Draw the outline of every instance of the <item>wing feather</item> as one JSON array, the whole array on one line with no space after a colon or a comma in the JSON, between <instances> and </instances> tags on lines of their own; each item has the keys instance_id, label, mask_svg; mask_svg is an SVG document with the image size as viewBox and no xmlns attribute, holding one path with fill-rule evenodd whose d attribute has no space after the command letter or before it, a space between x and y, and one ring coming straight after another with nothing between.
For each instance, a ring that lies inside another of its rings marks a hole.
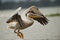
<instances>
[{"instance_id":1,"label":"wing feather","mask_svg":"<svg viewBox=\"0 0 60 40\"><path fill-rule=\"evenodd\" d=\"M41 24L44 25L48 24L48 20L44 15L43 18L32 18L37 21Z\"/></svg>"},{"instance_id":2,"label":"wing feather","mask_svg":"<svg viewBox=\"0 0 60 40\"><path fill-rule=\"evenodd\" d=\"M21 15L18 15L17 20L20 25L20 27L24 27L24 24L22 18L21 20Z\"/></svg>"}]
</instances>

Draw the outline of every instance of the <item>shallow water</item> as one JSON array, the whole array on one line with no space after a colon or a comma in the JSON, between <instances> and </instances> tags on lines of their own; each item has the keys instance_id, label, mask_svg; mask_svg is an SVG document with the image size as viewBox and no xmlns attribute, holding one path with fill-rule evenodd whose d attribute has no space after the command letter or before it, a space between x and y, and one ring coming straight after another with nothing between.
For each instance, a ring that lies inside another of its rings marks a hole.
<instances>
[{"instance_id":1,"label":"shallow water","mask_svg":"<svg viewBox=\"0 0 60 40\"><path fill-rule=\"evenodd\" d=\"M23 30L20 31L24 34L24 39L23 40L56 40L60 40L60 17L46 17L49 19L49 23L48 24L44 26L39 23L38 23L36 20L32 26ZM11 15L15 14L14 13L13 14L14 10L1 10L0 13L0 40L21 40L23 39L21 39L18 37L16 35L13 31L14 30L9 29L7 26L6 21L10 16ZM44 11L42 8L40 9L43 11ZM47 13L46 11L45 13ZM51 13L52 13L52 12L51 11Z\"/></svg>"}]
</instances>

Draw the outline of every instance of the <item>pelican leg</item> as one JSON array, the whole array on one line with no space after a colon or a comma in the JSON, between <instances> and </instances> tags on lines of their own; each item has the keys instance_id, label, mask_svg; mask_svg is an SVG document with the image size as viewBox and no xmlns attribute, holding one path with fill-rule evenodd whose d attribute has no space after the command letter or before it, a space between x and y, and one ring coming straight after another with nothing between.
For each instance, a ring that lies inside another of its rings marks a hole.
<instances>
[{"instance_id":1,"label":"pelican leg","mask_svg":"<svg viewBox=\"0 0 60 40\"><path fill-rule=\"evenodd\" d=\"M21 33L19 29L18 30L17 35L21 38L23 39L24 37L22 33Z\"/></svg>"},{"instance_id":2,"label":"pelican leg","mask_svg":"<svg viewBox=\"0 0 60 40\"><path fill-rule=\"evenodd\" d=\"M18 32L20 32L20 29L18 29Z\"/></svg>"},{"instance_id":3,"label":"pelican leg","mask_svg":"<svg viewBox=\"0 0 60 40\"><path fill-rule=\"evenodd\" d=\"M15 31L18 29L14 29L14 33L18 33Z\"/></svg>"}]
</instances>

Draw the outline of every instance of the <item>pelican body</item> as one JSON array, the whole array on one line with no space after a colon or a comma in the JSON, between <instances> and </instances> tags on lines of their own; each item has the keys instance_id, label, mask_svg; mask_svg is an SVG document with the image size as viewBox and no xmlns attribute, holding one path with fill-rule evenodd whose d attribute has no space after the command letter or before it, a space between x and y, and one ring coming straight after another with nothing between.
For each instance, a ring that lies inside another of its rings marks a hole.
<instances>
[{"instance_id":1,"label":"pelican body","mask_svg":"<svg viewBox=\"0 0 60 40\"><path fill-rule=\"evenodd\" d=\"M34 20L38 21L40 24L45 25L48 23L48 19L39 11L38 7L34 6L32 6L30 7L23 12L24 15L20 15L19 15L17 11L16 14L15 14L10 18L8 19L6 23L11 24L15 24L15 26L11 26L8 28L14 29L14 33L15 33L19 34L17 35L21 37L19 38L23 38L23 35L20 31L20 30L30 27L34 22ZM25 18L22 17L24 16ZM18 31L16 31L17 29ZM25 21L25 19L26 19L26 20Z\"/></svg>"}]
</instances>

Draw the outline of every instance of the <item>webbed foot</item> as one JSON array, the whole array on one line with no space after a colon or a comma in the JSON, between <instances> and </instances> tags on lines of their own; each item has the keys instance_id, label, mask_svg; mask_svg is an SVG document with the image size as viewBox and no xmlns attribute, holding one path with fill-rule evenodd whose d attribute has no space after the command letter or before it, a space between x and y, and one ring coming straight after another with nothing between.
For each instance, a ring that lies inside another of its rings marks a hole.
<instances>
[{"instance_id":1,"label":"webbed foot","mask_svg":"<svg viewBox=\"0 0 60 40\"><path fill-rule=\"evenodd\" d=\"M23 39L24 37L22 33L21 32L17 32L17 36L18 36Z\"/></svg>"}]
</instances>

